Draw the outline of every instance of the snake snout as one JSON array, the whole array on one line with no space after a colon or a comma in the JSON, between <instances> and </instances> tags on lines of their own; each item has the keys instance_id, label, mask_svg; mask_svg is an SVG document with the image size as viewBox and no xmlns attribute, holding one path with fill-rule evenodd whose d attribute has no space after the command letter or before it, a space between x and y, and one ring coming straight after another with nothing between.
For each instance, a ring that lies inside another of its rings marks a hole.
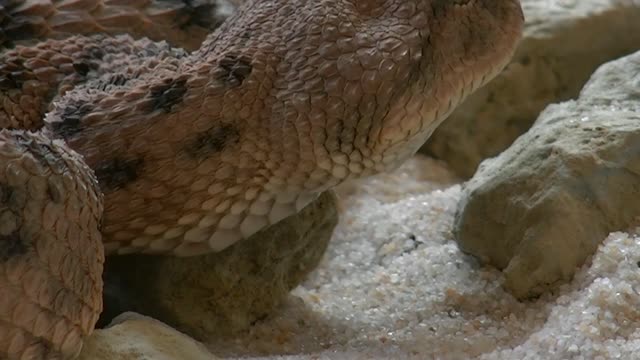
<instances>
[{"instance_id":1,"label":"snake snout","mask_svg":"<svg viewBox=\"0 0 640 360\"><path fill-rule=\"evenodd\" d=\"M355 65L345 69L356 69L362 64L372 64L374 59L381 59L376 76L361 76L360 87L371 93L376 89L390 89L386 91L378 91L376 99L368 108L389 110L385 112L373 111L373 117L360 116L359 119L373 119L369 122L363 121L358 125L371 124L368 139L377 139L372 152L382 154L384 169L390 164L399 164L421 146L435 129L467 96L492 79L502 70L511 58L521 36L524 20L519 0L352 0L360 16L366 15L368 21L361 24L362 29L358 33L375 32L370 26L387 26L390 36L369 48L382 50L378 53L358 52L353 56ZM345 72L343 76L358 80L359 72ZM386 78L386 86L381 86L375 80ZM388 103L381 103L379 99L387 99Z\"/></svg>"},{"instance_id":2,"label":"snake snout","mask_svg":"<svg viewBox=\"0 0 640 360\"><path fill-rule=\"evenodd\" d=\"M519 0L437 0L432 3L434 18L430 30L430 40L438 52L434 57L447 60L437 66L444 71L452 71L462 78L471 80L475 88L485 83L498 73L506 64L511 57L521 37L524 19Z\"/></svg>"}]
</instances>

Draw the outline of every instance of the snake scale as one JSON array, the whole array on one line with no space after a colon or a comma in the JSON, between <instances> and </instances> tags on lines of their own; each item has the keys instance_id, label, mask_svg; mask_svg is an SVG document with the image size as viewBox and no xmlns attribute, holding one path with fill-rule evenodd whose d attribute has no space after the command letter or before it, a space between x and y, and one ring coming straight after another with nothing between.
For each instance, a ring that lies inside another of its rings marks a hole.
<instances>
[{"instance_id":1,"label":"snake scale","mask_svg":"<svg viewBox=\"0 0 640 360\"><path fill-rule=\"evenodd\" d=\"M73 359L81 351L83 339L91 334L102 308L102 273L104 255L138 252L192 256L220 250L302 209L324 191L344 181L393 169L418 150L438 125L469 94L497 75L510 59L522 32L523 14L518 0L255 0L241 1L221 0L0 0L0 135L0 359Z\"/></svg>"}]
</instances>

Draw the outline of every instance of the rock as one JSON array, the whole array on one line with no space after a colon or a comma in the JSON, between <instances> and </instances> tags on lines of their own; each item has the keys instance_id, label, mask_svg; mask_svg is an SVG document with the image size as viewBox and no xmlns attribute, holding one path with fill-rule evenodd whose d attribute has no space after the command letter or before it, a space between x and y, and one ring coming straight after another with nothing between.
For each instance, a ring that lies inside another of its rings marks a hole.
<instances>
[{"instance_id":1,"label":"rock","mask_svg":"<svg viewBox=\"0 0 640 360\"><path fill-rule=\"evenodd\" d=\"M519 298L535 296L549 289L559 281L570 279L610 232L630 227L640 213L640 87L640 52L599 67L576 100L547 107L531 129L498 157L484 161L473 178L467 183L456 216L454 232L460 248L505 271L505 288Z\"/></svg>"},{"instance_id":2,"label":"rock","mask_svg":"<svg viewBox=\"0 0 640 360\"><path fill-rule=\"evenodd\" d=\"M495 79L469 97L436 131L421 151L446 161L459 174L467 178L473 175L479 163L484 159L498 154L505 149L520 135L528 130L539 114L548 104L574 98L596 68L607 61L632 53L640 48L640 0L619 1L615 0L571 0L567 1L521 0L526 19L523 39L510 65Z\"/></svg>"},{"instance_id":3,"label":"rock","mask_svg":"<svg viewBox=\"0 0 640 360\"><path fill-rule=\"evenodd\" d=\"M85 340L83 348L78 360L181 360L185 359L194 360L211 360L217 358L203 345L185 335L154 319L133 313L125 313L115 319L108 328L94 331L92 335Z\"/></svg>"},{"instance_id":4,"label":"rock","mask_svg":"<svg viewBox=\"0 0 640 360\"><path fill-rule=\"evenodd\" d=\"M107 318L123 311L135 311L158 319L201 339L213 336L226 336L247 328L252 323L264 317L296 286L315 268L325 251L337 221L335 198L332 192L326 192L314 202L298 213L219 253L187 258L141 255L114 256L107 259L105 269L105 314Z\"/></svg>"}]
</instances>

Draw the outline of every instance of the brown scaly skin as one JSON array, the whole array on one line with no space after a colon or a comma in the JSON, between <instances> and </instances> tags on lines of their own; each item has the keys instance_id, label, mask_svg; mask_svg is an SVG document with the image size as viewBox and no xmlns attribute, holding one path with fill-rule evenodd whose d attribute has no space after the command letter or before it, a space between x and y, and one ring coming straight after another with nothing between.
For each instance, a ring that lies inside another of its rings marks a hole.
<instances>
[{"instance_id":1,"label":"brown scaly skin","mask_svg":"<svg viewBox=\"0 0 640 360\"><path fill-rule=\"evenodd\" d=\"M92 331L102 307L102 273L104 253L98 228L102 207L102 198L91 170L82 161L79 155L71 151L59 140L52 141L40 134L0 131L0 272L0 359L54 359L71 357L79 352L82 340Z\"/></svg>"},{"instance_id":2,"label":"brown scaly skin","mask_svg":"<svg viewBox=\"0 0 640 360\"><path fill-rule=\"evenodd\" d=\"M17 41L44 39L63 38L74 35L98 33L119 34L129 34L137 38L146 37L156 41L164 40L188 50L196 50L209 33L220 25L241 0L2 0L0 4L0 49Z\"/></svg>"},{"instance_id":3,"label":"brown scaly skin","mask_svg":"<svg viewBox=\"0 0 640 360\"><path fill-rule=\"evenodd\" d=\"M183 50L171 50L167 44L154 43L148 40L166 40L171 44L186 49L197 49L210 31L218 27L226 16L239 4L240 0L125 0L121 1L79 0L0 0L0 49L16 42L20 45L14 50L5 52L0 63L0 128L23 128L33 130L41 128L43 117L54 97L93 77L86 74L90 69L105 74L118 71L135 71L140 67L136 62L147 60L152 56L162 56L161 51L174 52L169 56L185 55ZM97 33L126 34L143 40L135 41L131 38L81 37L67 38L72 35ZM66 38L64 41L48 41L25 46L43 38Z\"/></svg>"},{"instance_id":4,"label":"brown scaly skin","mask_svg":"<svg viewBox=\"0 0 640 360\"><path fill-rule=\"evenodd\" d=\"M80 350L82 338L90 333L99 311L101 252L89 243L101 237L107 253L150 252L187 256L220 250L301 209L323 191L343 181L391 169L413 154L429 135L465 96L492 78L508 61L521 34L523 19L518 0L267 0L246 2L191 55L152 42L128 38L76 37L60 41L52 39L39 46L12 50L0 56L0 123L13 130L0 130L0 168L17 168L0 173L0 184L4 184L0 207L0 289L11 298L0 302L0 356L16 359L33 350L34 358L70 358ZM79 294L70 301L39 295L29 265L50 271L41 276L60 277L62 283L51 282L47 288ZM66 216L53 223L43 209L62 197ZM50 190L57 173L64 177L67 191ZM41 109L48 109L42 130L33 134L19 128L38 129ZM71 235L65 220L82 229L82 235ZM83 52L84 45L103 50L97 53ZM100 217L100 192L104 197L104 211ZM69 259L88 262L75 268ZM92 210L79 211L76 204L83 204ZM90 240L78 247L76 239ZM29 106L35 96L39 107Z\"/></svg>"}]
</instances>

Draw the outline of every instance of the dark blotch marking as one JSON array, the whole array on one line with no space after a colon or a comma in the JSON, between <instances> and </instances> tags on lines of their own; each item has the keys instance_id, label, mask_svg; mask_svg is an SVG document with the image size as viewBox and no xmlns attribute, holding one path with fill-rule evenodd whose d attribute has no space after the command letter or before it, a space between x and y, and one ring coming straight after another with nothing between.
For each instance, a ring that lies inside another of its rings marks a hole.
<instances>
[{"instance_id":1,"label":"dark blotch marking","mask_svg":"<svg viewBox=\"0 0 640 360\"><path fill-rule=\"evenodd\" d=\"M222 125L214 127L199 135L190 143L185 148L186 152L193 158L202 158L221 151L231 143L237 143L239 140L239 132L236 127L231 124L222 124Z\"/></svg>"},{"instance_id":2,"label":"dark blotch marking","mask_svg":"<svg viewBox=\"0 0 640 360\"><path fill-rule=\"evenodd\" d=\"M9 59L3 59L3 61L0 65L0 89L5 91L15 89L21 89L23 84L27 79L25 72L24 63L21 58L11 58Z\"/></svg>"},{"instance_id":3,"label":"dark blotch marking","mask_svg":"<svg viewBox=\"0 0 640 360\"><path fill-rule=\"evenodd\" d=\"M27 254L29 242L22 238L17 229L11 233L7 235L0 235L0 263L5 262L11 258L22 255Z\"/></svg>"},{"instance_id":4,"label":"dark blotch marking","mask_svg":"<svg viewBox=\"0 0 640 360\"><path fill-rule=\"evenodd\" d=\"M3 183L0 183L0 205L9 203L14 193L14 189L7 184Z\"/></svg>"},{"instance_id":5,"label":"dark blotch marking","mask_svg":"<svg viewBox=\"0 0 640 360\"><path fill-rule=\"evenodd\" d=\"M0 234L0 263L3 263L11 258L25 254L28 250L30 242L20 236L19 230L17 229L8 234ZM12 187L5 183L0 182L0 212L7 211L14 212L16 207L21 208L21 205L16 206L16 202L20 201L16 199L16 192Z\"/></svg>"},{"instance_id":6,"label":"dark blotch marking","mask_svg":"<svg viewBox=\"0 0 640 360\"><path fill-rule=\"evenodd\" d=\"M53 203L59 204L63 201L63 196L60 189L52 184L53 183L49 183L47 189L47 193L49 197Z\"/></svg>"},{"instance_id":7,"label":"dark blotch marking","mask_svg":"<svg viewBox=\"0 0 640 360\"><path fill-rule=\"evenodd\" d=\"M220 70L215 74L218 80L230 86L239 86L251 74L252 70L251 59L243 56L239 56L232 54L227 54L220 60L219 64Z\"/></svg>"},{"instance_id":8,"label":"dark blotch marking","mask_svg":"<svg viewBox=\"0 0 640 360\"><path fill-rule=\"evenodd\" d=\"M102 60L106 54L104 50L100 47L96 45L92 44L90 44L84 48L80 57L83 59L90 60ZM101 40L105 37L96 37Z\"/></svg>"},{"instance_id":9,"label":"dark blotch marking","mask_svg":"<svg viewBox=\"0 0 640 360\"><path fill-rule=\"evenodd\" d=\"M125 74L119 73L117 74L112 74L107 80L107 81L110 85L121 86L125 85L129 80L129 79Z\"/></svg>"},{"instance_id":10,"label":"dark blotch marking","mask_svg":"<svg viewBox=\"0 0 640 360\"><path fill-rule=\"evenodd\" d=\"M91 104L84 102L68 102L60 116L60 121L51 122L50 125L53 132L58 136L67 139L81 131L81 123L83 118L92 111L93 107Z\"/></svg>"},{"instance_id":11,"label":"dark blotch marking","mask_svg":"<svg viewBox=\"0 0 640 360\"><path fill-rule=\"evenodd\" d=\"M162 110L167 113L171 111L171 108L181 102L187 90L185 77L180 79L169 79L164 81L164 83L152 87L150 91L150 96L152 100L151 111Z\"/></svg>"},{"instance_id":12,"label":"dark blotch marking","mask_svg":"<svg viewBox=\"0 0 640 360\"><path fill-rule=\"evenodd\" d=\"M21 89L23 81L22 81L12 73L0 73L0 90L6 91L7 90L17 89ZM0 72L2 72L2 70L0 67Z\"/></svg>"},{"instance_id":13,"label":"dark blotch marking","mask_svg":"<svg viewBox=\"0 0 640 360\"><path fill-rule=\"evenodd\" d=\"M138 158L134 159L129 159L115 158L113 159L99 164L94 171L101 189L113 191L124 187L128 184L135 181L139 176L143 166L144 162L143 160Z\"/></svg>"},{"instance_id":14,"label":"dark blotch marking","mask_svg":"<svg viewBox=\"0 0 640 360\"><path fill-rule=\"evenodd\" d=\"M82 76L86 76L89 72L91 69L89 65L85 62L74 62L72 65L74 69L78 74Z\"/></svg>"},{"instance_id":15,"label":"dark blotch marking","mask_svg":"<svg viewBox=\"0 0 640 360\"><path fill-rule=\"evenodd\" d=\"M82 50L82 51L74 61L72 64L74 71L84 79L81 80L85 80L90 71L99 71L100 65L106 53L104 49L97 45L93 44L87 44ZM95 40L99 41L105 38L101 36L97 36Z\"/></svg>"},{"instance_id":16,"label":"dark blotch marking","mask_svg":"<svg viewBox=\"0 0 640 360\"><path fill-rule=\"evenodd\" d=\"M42 37L47 31L46 26L43 22L33 21L33 17L23 16L10 16L3 18L0 29L2 37L11 40L12 42L24 40L28 40ZM0 2L0 13L2 10L4 2Z\"/></svg>"}]
</instances>

